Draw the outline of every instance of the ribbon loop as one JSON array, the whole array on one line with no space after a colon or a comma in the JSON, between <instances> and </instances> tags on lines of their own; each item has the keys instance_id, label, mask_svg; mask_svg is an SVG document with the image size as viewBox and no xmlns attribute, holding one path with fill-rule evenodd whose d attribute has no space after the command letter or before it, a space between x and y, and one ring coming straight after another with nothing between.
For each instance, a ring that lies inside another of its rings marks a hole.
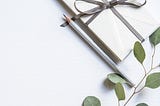
<instances>
[{"instance_id":1,"label":"ribbon loop","mask_svg":"<svg viewBox=\"0 0 160 106\"><path fill-rule=\"evenodd\" d=\"M105 5L103 2L101 2L94 0L75 0L74 5L75 9L81 14L90 15L92 15L99 12L104 10L105 8L104 9ZM79 8L77 4L79 2L84 2L92 4L97 6L93 8L85 11L83 11Z\"/></svg>"},{"instance_id":2,"label":"ribbon loop","mask_svg":"<svg viewBox=\"0 0 160 106\"><path fill-rule=\"evenodd\" d=\"M142 3L141 3L136 0L129 0L131 1L125 0L121 0L117 2L120 2L117 4L123 5L127 5L132 6L136 8L139 8L143 6L147 3L147 0L143 0L145 1Z\"/></svg>"}]
</instances>

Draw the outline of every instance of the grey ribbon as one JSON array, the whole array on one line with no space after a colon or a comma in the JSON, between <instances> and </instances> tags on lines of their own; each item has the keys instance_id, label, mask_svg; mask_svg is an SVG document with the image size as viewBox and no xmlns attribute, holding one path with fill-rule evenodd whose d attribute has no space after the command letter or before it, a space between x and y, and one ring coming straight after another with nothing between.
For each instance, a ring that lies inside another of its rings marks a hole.
<instances>
[{"instance_id":1,"label":"grey ribbon","mask_svg":"<svg viewBox=\"0 0 160 106\"><path fill-rule=\"evenodd\" d=\"M142 42L144 41L144 39L133 27L118 11L114 8L114 6L119 5L127 5L134 8L139 8L146 4L147 1L145 0L144 1L143 3L138 2L135 0L130 1L126 0L112 0L110 1L106 0L102 0L103 2L98 1L94 0L75 0L74 5L75 9L79 12L79 14L73 17L72 16L72 20L76 20L81 18L82 17L87 16L91 16L91 17L86 23L86 25L90 24L101 12L107 9L111 9L112 12L120 19L133 34ZM91 9L86 11L82 11L78 8L77 3L77 2L81 2L79 1L84 2L92 4L97 5L97 6ZM60 26L65 26L68 24L66 23L65 23Z\"/></svg>"}]
</instances>

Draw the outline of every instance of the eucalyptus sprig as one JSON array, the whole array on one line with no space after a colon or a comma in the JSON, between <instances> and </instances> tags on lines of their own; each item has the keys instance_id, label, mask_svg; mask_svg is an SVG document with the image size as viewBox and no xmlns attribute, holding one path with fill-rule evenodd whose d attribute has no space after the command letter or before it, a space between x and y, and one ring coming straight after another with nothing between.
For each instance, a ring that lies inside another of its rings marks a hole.
<instances>
[{"instance_id":1,"label":"eucalyptus sprig","mask_svg":"<svg viewBox=\"0 0 160 106\"><path fill-rule=\"evenodd\" d=\"M149 38L151 44L153 48L153 52L151 60L151 66L148 72L143 63L146 57L146 54L144 49L141 43L137 41L134 45L133 52L135 57L141 65L143 67L144 73L144 74L139 83L135 86L132 88L134 89L132 93L128 98L124 104L123 106L127 106L128 104L136 94L140 93L142 90L146 88L155 89L159 87L160 87L160 72L152 73L151 72L155 69L159 67L160 67L160 64L156 65L158 66L153 66L154 58L156 51L156 47L160 42L160 26ZM114 84L115 93L117 97L118 102L118 106L120 106L120 101L125 100L126 96L125 95L125 91L123 85L124 84L128 83L124 78L119 75L115 73L112 73L107 76L107 80L108 80ZM87 96L83 102L83 106L101 106L100 100L97 98L93 96ZM135 106L149 106L145 103L140 103ZM143 81L145 81L145 85L144 85L140 88L139 88Z\"/></svg>"},{"instance_id":2,"label":"eucalyptus sprig","mask_svg":"<svg viewBox=\"0 0 160 106\"><path fill-rule=\"evenodd\" d=\"M134 55L136 58L141 64L144 70L144 75L140 81L137 86L134 87L134 91L130 97L129 98L124 105L124 106L128 106L127 105L134 95L141 92L143 89L147 87L153 89L160 87L160 72L150 74L153 70L159 67L160 65L158 65L154 67L153 64L155 54L156 50L155 50L157 45L160 43L160 28L158 28L149 38L151 44L153 48L153 52L151 62L151 67L149 71L147 73L147 71L144 65L143 64L143 63L145 59L145 51L143 47L140 42L136 42L134 46ZM146 79L145 85L139 90L137 92L137 88L142 84L142 82ZM144 103L141 103L136 106L148 106L148 105Z\"/></svg>"}]
</instances>

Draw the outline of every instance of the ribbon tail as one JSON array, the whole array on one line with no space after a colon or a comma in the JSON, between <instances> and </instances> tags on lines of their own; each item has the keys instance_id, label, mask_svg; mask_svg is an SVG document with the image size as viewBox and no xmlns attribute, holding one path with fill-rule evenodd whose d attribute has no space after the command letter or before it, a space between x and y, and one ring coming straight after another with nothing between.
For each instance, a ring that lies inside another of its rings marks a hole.
<instances>
[{"instance_id":1,"label":"ribbon tail","mask_svg":"<svg viewBox=\"0 0 160 106\"><path fill-rule=\"evenodd\" d=\"M88 26L90 23L102 12L99 12L95 14L87 21L86 22L85 24Z\"/></svg>"},{"instance_id":2,"label":"ribbon tail","mask_svg":"<svg viewBox=\"0 0 160 106\"><path fill-rule=\"evenodd\" d=\"M121 20L132 33L142 42L145 40L140 34L140 33L137 32L135 28L133 28L133 26L120 14L114 7L110 9L112 10L112 12Z\"/></svg>"}]
</instances>

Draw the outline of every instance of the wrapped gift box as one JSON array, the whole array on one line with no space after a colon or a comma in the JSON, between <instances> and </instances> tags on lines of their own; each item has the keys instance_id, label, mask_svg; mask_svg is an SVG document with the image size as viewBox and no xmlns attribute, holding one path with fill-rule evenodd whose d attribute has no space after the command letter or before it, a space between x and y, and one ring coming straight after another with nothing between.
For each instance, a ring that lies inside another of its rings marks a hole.
<instances>
[{"instance_id":1,"label":"wrapped gift box","mask_svg":"<svg viewBox=\"0 0 160 106\"><path fill-rule=\"evenodd\" d=\"M111 10L112 9L106 9L100 13L99 14L91 23L86 25L85 23L91 16L85 17L81 17L82 23L84 24L93 32L96 37L92 37L94 41L98 41L102 43L97 43L108 56L116 63L117 63L123 60L129 54L132 49L135 42L139 40L126 26ZM135 28L137 32L141 33L140 34L143 38L147 38L152 33L159 27L159 23L153 19L153 17L146 11L145 6L144 6L140 8L134 8L129 6L123 5L116 5L118 6L114 6L117 11L131 24L133 28ZM79 9L83 11L94 8L97 5L94 5L90 3L83 2L79 2L77 5ZM74 4L75 0L62 0L67 6L74 14L75 15L80 13L75 9L75 8ZM104 2L100 0L96 0L102 2Z\"/></svg>"}]
</instances>

